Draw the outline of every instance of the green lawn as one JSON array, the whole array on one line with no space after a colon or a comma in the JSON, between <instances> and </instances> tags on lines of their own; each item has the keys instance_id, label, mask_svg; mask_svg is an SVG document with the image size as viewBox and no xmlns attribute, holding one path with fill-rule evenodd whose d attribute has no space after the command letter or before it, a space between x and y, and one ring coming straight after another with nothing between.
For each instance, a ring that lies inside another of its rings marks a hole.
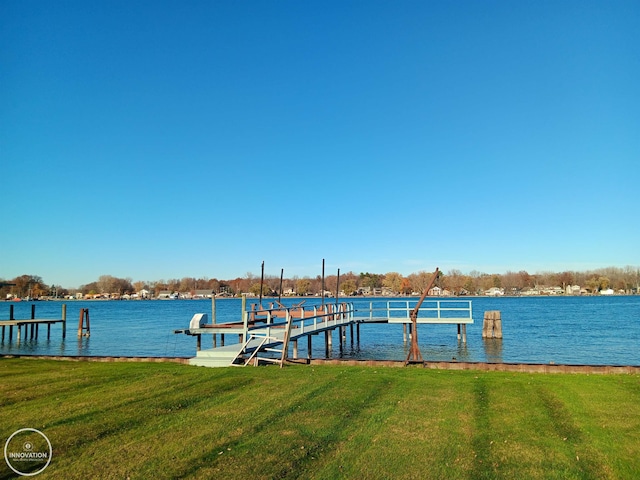
<instances>
[{"instance_id":1,"label":"green lawn","mask_svg":"<svg viewBox=\"0 0 640 480\"><path fill-rule=\"evenodd\" d=\"M169 363L101 363L16 359L0 359L0 431L3 447L8 437L19 428L37 428L46 434L53 446L53 462L36 478L77 479L107 478L130 479L218 478L393 479L519 478L598 479L640 478L640 375L603 376L431 370L415 368L308 366L209 369ZM15 477L3 460L0 479Z\"/></svg>"}]
</instances>

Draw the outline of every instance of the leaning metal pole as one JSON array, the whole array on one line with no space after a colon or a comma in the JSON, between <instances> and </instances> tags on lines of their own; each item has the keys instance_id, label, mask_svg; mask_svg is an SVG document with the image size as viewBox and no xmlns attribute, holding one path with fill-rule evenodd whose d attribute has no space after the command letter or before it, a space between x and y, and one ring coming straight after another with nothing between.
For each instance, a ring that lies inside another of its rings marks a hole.
<instances>
[{"instance_id":1,"label":"leaning metal pole","mask_svg":"<svg viewBox=\"0 0 640 480\"><path fill-rule=\"evenodd\" d=\"M424 290L420 299L410 314L411 322L412 320L411 344L408 356L405 361L405 366L411 362L424 362L418 345L417 324L417 319L419 310L430 289L432 288L438 276L439 270L437 267L428 285Z\"/></svg>"}]
</instances>

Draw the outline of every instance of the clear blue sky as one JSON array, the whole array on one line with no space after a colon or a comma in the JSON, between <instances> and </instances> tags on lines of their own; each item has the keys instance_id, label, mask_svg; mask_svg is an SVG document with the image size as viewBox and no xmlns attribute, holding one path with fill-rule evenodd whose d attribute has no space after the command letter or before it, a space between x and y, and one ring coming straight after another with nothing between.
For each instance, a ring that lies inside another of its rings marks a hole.
<instances>
[{"instance_id":1,"label":"clear blue sky","mask_svg":"<svg viewBox=\"0 0 640 480\"><path fill-rule=\"evenodd\" d=\"M263 259L269 275L318 275L324 257L327 272L409 273L432 269L488 272L587 270L609 266L640 265L640 3L636 1L179 1L0 1L0 176L1 180L0 279L33 273L47 282L74 288L106 274L140 281L191 276L227 279L259 272Z\"/></svg>"}]
</instances>

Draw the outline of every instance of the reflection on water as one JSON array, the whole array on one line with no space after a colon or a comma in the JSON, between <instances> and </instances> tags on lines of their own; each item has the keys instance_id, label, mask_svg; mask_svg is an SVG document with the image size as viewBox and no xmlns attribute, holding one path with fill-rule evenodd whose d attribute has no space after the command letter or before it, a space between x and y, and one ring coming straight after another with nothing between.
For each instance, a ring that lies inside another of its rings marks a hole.
<instances>
[{"instance_id":1,"label":"reflection on water","mask_svg":"<svg viewBox=\"0 0 640 480\"><path fill-rule=\"evenodd\" d=\"M492 363L499 363L503 362L502 358L502 354L503 348L502 339L490 338L482 338L486 359L486 361Z\"/></svg>"},{"instance_id":2,"label":"reflection on water","mask_svg":"<svg viewBox=\"0 0 640 480\"><path fill-rule=\"evenodd\" d=\"M85 355L89 356L93 355L90 352L90 337L88 336L79 336L81 337L77 337L77 354L75 355L81 356Z\"/></svg>"}]
</instances>

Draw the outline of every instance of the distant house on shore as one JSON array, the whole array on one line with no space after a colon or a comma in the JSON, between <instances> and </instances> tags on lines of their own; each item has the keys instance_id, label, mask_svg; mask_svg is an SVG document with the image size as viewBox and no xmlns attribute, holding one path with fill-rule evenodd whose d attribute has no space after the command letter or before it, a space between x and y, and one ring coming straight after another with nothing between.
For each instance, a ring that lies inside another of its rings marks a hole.
<instances>
[{"instance_id":1,"label":"distant house on shore","mask_svg":"<svg viewBox=\"0 0 640 480\"><path fill-rule=\"evenodd\" d=\"M137 293L138 297L144 299L148 298L150 297L150 293L149 290L145 289L143 289L138 292Z\"/></svg>"},{"instance_id":2,"label":"distant house on shore","mask_svg":"<svg viewBox=\"0 0 640 480\"><path fill-rule=\"evenodd\" d=\"M160 291L157 296L157 299L169 299L173 298L172 292L170 291Z\"/></svg>"},{"instance_id":3,"label":"distant house on shore","mask_svg":"<svg viewBox=\"0 0 640 480\"><path fill-rule=\"evenodd\" d=\"M502 296L504 295L504 291L500 288L496 287L493 287L491 288L485 292L485 295L490 296Z\"/></svg>"},{"instance_id":4,"label":"distant house on shore","mask_svg":"<svg viewBox=\"0 0 640 480\"><path fill-rule=\"evenodd\" d=\"M211 289L199 289L192 292L191 298L196 299L212 298L213 296L213 290Z\"/></svg>"}]
</instances>

